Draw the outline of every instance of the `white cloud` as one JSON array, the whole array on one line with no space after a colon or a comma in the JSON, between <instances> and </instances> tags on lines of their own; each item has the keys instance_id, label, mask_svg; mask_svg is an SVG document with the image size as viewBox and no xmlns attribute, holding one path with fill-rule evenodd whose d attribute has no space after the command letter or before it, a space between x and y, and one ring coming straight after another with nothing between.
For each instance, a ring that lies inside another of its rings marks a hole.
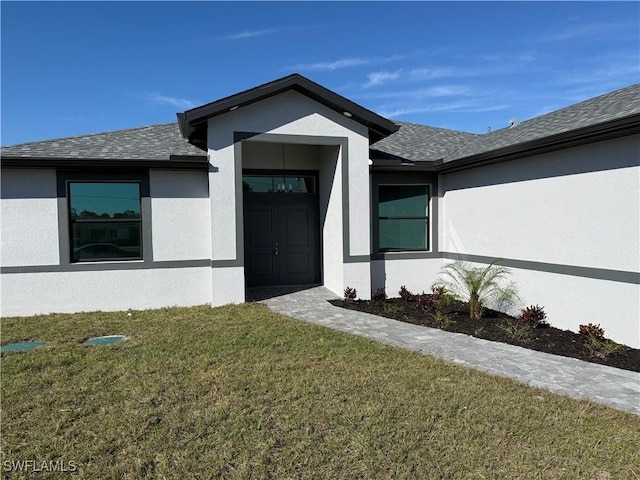
<instances>
[{"instance_id":1,"label":"white cloud","mask_svg":"<svg viewBox=\"0 0 640 480\"><path fill-rule=\"evenodd\" d=\"M238 40L242 39L253 38L268 35L274 33L278 31L277 29L266 29L262 30L243 31L221 37L227 40Z\"/></svg>"},{"instance_id":2,"label":"white cloud","mask_svg":"<svg viewBox=\"0 0 640 480\"><path fill-rule=\"evenodd\" d=\"M409 58L414 57L420 54L420 52L414 52L416 53L401 54L397 54L385 57L370 57L366 58L358 57L349 57L336 60L323 62L303 63L286 67L287 70L316 71L329 71L366 65L371 65L382 64L400 61Z\"/></svg>"},{"instance_id":3,"label":"white cloud","mask_svg":"<svg viewBox=\"0 0 640 480\"><path fill-rule=\"evenodd\" d=\"M368 59L353 57L355 58L345 58L327 62L319 62L302 64L298 64L288 68L288 69L295 70L322 71L333 71L339 69L348 68L363 65L370 64L372 60Z\"/></svg>"},{"instance_id":4,"label":"white cloud","mask_svg":"<svg viewBox=\"0 0 640 480\"><path fill-rule=\"evenodd\" d=\"M469 113L493 111L510 108L510 105L504 104L485 104L475 101L453 101L455 102L435 103L421 106L417 105L402 105L380 109L379 112L382 116L394 118L401 116L423 113L438 112L448 112Z\"/></svg>"},{"instance_id":5,"label":"white cloud","mask_svg":"<svg viewBox=\"0 0 640 480\"><path fill-rule=\"evenodd\" d=\"M167 96L157 93L142 92L141 97L150 102L157 105L170 106L182 109L189 109L193 108L198 105L190 100Z\"/></svg>"},{"instance_id":6,"label":"white cloud","mask_svg":"<svg viewBox=\"0 0 640 480\"><path fill-rule=\"evenodd\" d=\"M540 34L537 40L542 43L556 42L581 38L592 38L596 39L605 35L618 35L623 31L631 27L636 29L638 24L617 22L612 23L599 23L573 24Z\"/></svg>"},{"instance_id":7,"label":"white cloud","mask_svg":"<svg viewBox=\"0 0 640 480\"><path fill-rule=\"evenodd\" d=\"M385 83L390 80L395 80L400 77L401 70L396 71L392 72L387 71L373 72L367 75L368 82L365 85L365 87L369 87L379 85Z\"/></svg>"}]
</instances>

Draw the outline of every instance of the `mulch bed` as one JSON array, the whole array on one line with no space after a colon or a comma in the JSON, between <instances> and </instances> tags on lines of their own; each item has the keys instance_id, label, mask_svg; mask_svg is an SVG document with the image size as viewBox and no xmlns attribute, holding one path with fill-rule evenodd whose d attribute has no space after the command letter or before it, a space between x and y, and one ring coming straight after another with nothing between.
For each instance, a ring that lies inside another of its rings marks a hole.
<instances>
[{"instance_id":1,"label":"mulch bed","mask_svg":"<svg viewBox=\"0 0 640 480\"><path fill-rule=\"evenodd\" d=\"M620 351L601 358L588 350L585 345L588 337L566 330L551 327L531 329L531 340L523 343L504 331L505 327L522 325L521 321L506 314L487 309L480 320L470 320L467 304L457 301L448 306L440 308L441 313L446 314L450 321L446 326L435 321L435 312L419 309L416 302L403 300L398 297L381 301L358 300L354 301L334 300L329 301L336 306L390 318L409 323L470 335L475 337L519 346L552 354L575 358L586 361L632 371L640 372L640 350L625 346Z\"/></svg>"}]
</instances>

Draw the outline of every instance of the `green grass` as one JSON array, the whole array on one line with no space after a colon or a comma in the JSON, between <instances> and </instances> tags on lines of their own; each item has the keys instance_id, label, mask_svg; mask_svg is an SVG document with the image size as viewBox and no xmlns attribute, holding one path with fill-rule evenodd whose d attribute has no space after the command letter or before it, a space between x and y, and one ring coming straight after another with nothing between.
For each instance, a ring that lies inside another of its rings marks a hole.
<instances>
[{"instance_id":1,"label":"green grass","mask_svg":"<svg viewBox=\"0 0 640 480\"><path fill-rule=\"evenodd\" d=\"M91 313L3 319L2 342L33 337L50 343L29 353L2 353L2 462L21 460L77 462L77 473L42 474L40 478L200 479L205 478L294 478L549 479L640 478L640 418L603 406L564 397L411 352L283 317L255 304L212 309L206 306L133 312ZM93 347L79 345L86 337L124 333L130 340L115 346Z\"/></svg>"}]
</instances>

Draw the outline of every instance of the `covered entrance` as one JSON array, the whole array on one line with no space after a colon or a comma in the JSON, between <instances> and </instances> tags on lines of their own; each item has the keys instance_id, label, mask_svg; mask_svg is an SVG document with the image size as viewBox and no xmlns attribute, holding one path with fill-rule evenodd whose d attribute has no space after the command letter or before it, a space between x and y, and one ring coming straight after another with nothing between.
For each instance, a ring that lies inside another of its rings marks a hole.
<instances>
[{"instance_id":1,"label":"covered entrance","mask_svg":"<svg viewBox=\"0 0 640 480\"><path fill-rule=\"evenodd\" d=\"M276 173L247 170L243 172L245 280L248 287L280 285L303 285L321 283L320 264L318 173L314 171L288 171Z\"/></svg>"}]
</instances>

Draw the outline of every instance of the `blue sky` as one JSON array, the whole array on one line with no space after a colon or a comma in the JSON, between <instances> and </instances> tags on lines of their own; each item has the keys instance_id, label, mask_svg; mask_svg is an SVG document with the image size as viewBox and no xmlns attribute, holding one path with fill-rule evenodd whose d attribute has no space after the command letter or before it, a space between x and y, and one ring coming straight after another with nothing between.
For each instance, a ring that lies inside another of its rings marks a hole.
<instances>
[{"instance_id":1,"label":"blue sky","mask_svg":"<svg viewBox=\"0 0 640 480\"><path fill-rule=\"evenodd\" d=\"M343 3L155 2L13 2L1 1L1 145L136 127L175 121L176 113L296 72L376 112L393 119L479 133L506 127L510 119L524 120L640 81L640 2L347 2Z\"/></svg>"}]
</instances>

